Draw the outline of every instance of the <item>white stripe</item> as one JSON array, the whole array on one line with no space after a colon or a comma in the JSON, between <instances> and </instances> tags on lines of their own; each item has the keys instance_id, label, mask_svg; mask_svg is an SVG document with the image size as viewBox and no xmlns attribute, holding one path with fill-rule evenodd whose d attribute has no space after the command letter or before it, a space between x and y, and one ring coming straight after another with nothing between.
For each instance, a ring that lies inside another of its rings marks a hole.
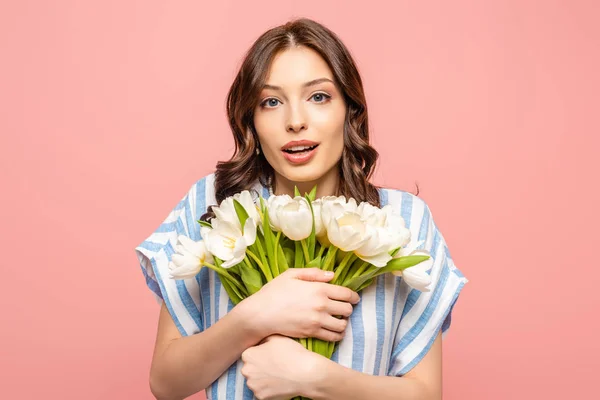
<instances>
[{"instance_id":1,"label":"white stripe","mask_svg":"<svg viewBox=\"0 0 600 400\"><path fill-rule=\"evenodd\" d=\"M399 355L399 359L403 361L400 365L403 367L413 361L414 358L419 355L431 339L433 335L437 333L435 330L437 324L443 322L441 319L444 313L448 308L454 297L454 295L462 280L458 276L451 272L445 285L438 304L423 329L405 349Z\"/></svg>"},{"instance_id":2,"label":"white stripe","mask_svg":"<svg viewBox=\"0 0 600 400\"><path fill-rule=\"evenodd\" d=\"M362 314L364 338L364 350L362 371L370 374L374 374L374 369L377 347L377 320L376 299L377 283L376 279L371 285L363 290L361 298L362 308L361 310Z\"/></svg>"},{"instance_id":3,"label":"white stripe","mask_svg":"<svg viewBox=\"0 0 600 400\"><path fill-rule=\"evenodd\" d=\"M163 223L169 223L173 222L177 220L181 214L185 212L185 208L183 205L182 207L176 210L172 210L165 220L164 219Z\"/></svg>"},{"instance_id":4,"label":"white stripe","mask_svg":"<svg viewBox=\"0 0 600 400\"><path fill-rule=\"evenodd\" d=\"M429 286L431 292L422 292L418 299L409 312L405 315L403 320L400 321L398 332L398 336L401 338L416 324L425 310L435 289L434 285ZM445 256L443 246L438 246L437 251L432 255L435 261L431 271L431 280L435 283L439 281L440 275L443 268L443 259Z\"/></svg>"},{"instance_id":5,"label":"white stripe","mask_svg":"<svg viewBox=\"0 0 600 400\"><path fill-rule=\"evenodd\" d=\"M184 305L180 297L177 289L175 280L169 278L168 266L169 260L164 250L160 250L154 258L164 285L167 295L172 307L175 312L180 323L184 329L187 335L191 335L197 328L196 324Z\"/></svg>"},{"instance_id":6,"label":"white stripe","mask_svg":"<svg viewBox=\"0 0 600 400\"><path fill-rule=\"evenodd\" d=\"M338 353L338 363L348 368L352 368L353 339L352 327L349 319L347 326L346 331L343 338L339 344Z\"/></svg>"},{"instance_id":7,"label":"white stripe","mask_svg":"<svg viewBox=\"0 0 600 400\"><path fill-rule=\"evenodd\" d=\"M237 362L236 376L235 395L236 399L240 399L243 398L244 384L244 377L241 373L241 370L244 365L240 357Z\"/></svg>"},{"instance_id":8,"label":"white stripe","mask_svg":"<svg viewBox=\"0 0 600 400\"><path fill-rule=\"evenodd\" d=\"M184 279L183 281L189 294L193 301L196 307L199 311L199 315L202 315L203 310L201 308L200 292L200 288L196 279ZM198 328L195 329L198 330Z\"/></svg>"},{"instance_id":9,"label":"white stripe","mask_svg":"<svg viewBox=\"0 0 600 400\"><path fill-rule=\"evenodd\" d=\"M176 232L173 230L174 231L164 232L155 232L151 234L149 238L144 241L148 242L164 245L169 242L172 237L176 236ZM150 250L146 249L142 249L142 251L147 252L151 252Z\"/></svg>"},{"instance_id":10,"label":"white stripe","mask_svg":"<svg viewBox=\"0 0 600 400\"><path fill-rule=\"evenodd\" d=\"M210 314L211 320L211 327L215 324L216 316L216 312L215 311L216 307L215 302L214 278L215 271L209 270L207 276L208 274L209 286L210 304L209 304L211 312Z\"/></svg>"},{"instance_id":11,"label":"white stripe","mask_svg":"<svg viewBox=\"0 0 600 400\"><path fill-rule=\"evenodd\" d=\"M217 201L216 201L214 184L215 180L215 176L213 172L212 174L206 176L205 181L205 207L208 208L208 206L212 205L216 205Z\"/></svg>"},{"instance_id":12,"label":"white stripe","mask_svg":"<svg viewBox=\"0 0 600 400\"><path fill-rule=\"evenodd\" d=\"M389 360L391 357L392 348L391 343L391 334L394 321L392 322L393 308L399 306L394 304L394 296L396 287L399 280L395 275L387 273L389 274L385 274L385 296L386 294L385 303L385 333L382 351L381 366L379 371L379 375L386 375L389 365ZM401 309L396 311L396 312L401 314Z\"/></svg>"},{"instance_id":13,"label":"white stripe","mask_svg":"<svg viewBox=\"0 0 600 400\"><path fill-rule=\"evenodd\" d=\"M220 289L219 305L218 314L219 318L222 318L227 313L228 303L228 295L226 291L221 284ZM218 399L226 399L227 393L228 369L226 369L223 374L219 377L218 382ZM236 395L237 398L237 392Z\"/></svg>"}]
</instances>

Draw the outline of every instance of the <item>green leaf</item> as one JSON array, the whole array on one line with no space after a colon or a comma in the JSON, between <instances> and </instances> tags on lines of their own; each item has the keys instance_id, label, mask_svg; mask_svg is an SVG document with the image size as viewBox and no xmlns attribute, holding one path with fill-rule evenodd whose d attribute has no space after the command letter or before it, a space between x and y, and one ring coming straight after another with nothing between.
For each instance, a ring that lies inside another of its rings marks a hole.
<instances>
[{"instance_id":1,"label":"green leaf","mask_svg":"<svg viewBox=\"0 0 600 400\"><path fill-rule=\"evenodd\" d=\"M240 268L243 282L247 289L249 294L251 295L259 291L263 285L262 275L260 271L251 267L245 263L241 263Z\"/></svg>"},{"instance_id":2,"label":"green leaf","mask_svg":"<svg viewBox=\"0 0 600 400\"><path fill-rule=\"evenodd\" d=\"M321 257L317 257L310 261L305 267L306 268L320 268L321 264Z\"/></svg>"},{"instance_id":3,"label":"green leaf","mask_svg":"<svg viewBox=\"0 0 600 400\"><path fill-rule=\"evenodd\" d=\"M239 291L235 285L231 284L228 279L223 276L220 275L221 282L229 297L234 305L236 305L240 303L245 297L240 294Z\"/></svg>"},{"instance_id":4,"label":"green leaf","mask_svg":"<svg viewBox=\"0 0 600 400\"><path fill-rule=\"evenodd\" d=\"M233 202L235 210L241 224L242 230L247 219L249 217L247 212L241 203L235 199L233 199Z\"/></svg>"},{"instance_id":5,"label":"green leaf","mask_svg":"<svg viewBox=\"0 0 600 400\"><path fill-rule=\"evenodd\" d=\"M402 247L399 247L393 250L389 253L392 257L396 256L396 254L400 251Z\"/></svg>"},{"instance_id":6,"label":"green leaf","mask_svg":"<svg viewBox=\"0 0 600 400\"><path fill-rule=\"evenodd\" d=\"M264 238L261 234L257 239L255 243L259 253L259 255L263 264L266 268L269 268L269 264L262 244L264 240ZM275 276L277 275L272 274Z\"/></svg>"},{"instance_id":7,"label":"green leaf","mask_svg":"<svg viewBox=\"0 0 600 400\"><path fill-rule=\"evenodd\" d=\"M385 273L395 271L400 271L418 264L430 258L430 256L420 255L415 255L411 256L406 256L397 258L390 261L383 267L377 272L375 276Z\"/></svg>"},{"instance_id":8,"label":"green leaf","mask_svg":"<svg viewBox=\"0 0 600 400\"><path fill-rule=\"evenodd\" d=\"M368 274L361 276L351 279L349 283L345 286L349 288L354 291L358 292L358 289L370 279L372 279L371 274Z\"/></svg>"},{"instance_id":9,"label":"green leaf","mask_svg":"<svg viewBox=\"0 0 600 400\"><path fill-rule=\"evenodd\" d=\"M333 271L333 267L335 262L336 254L338 252L338 248L334 246L332 246L328 248L323 267L321 268L327 271Z\"/></svg>"},{"instance_id":10,"label":"green leaf","mask_svg":"<svg viewBox=\"0 0 600 400\"><path fill-rule=\"evenodd\" d=\"M310 258L313 259L315 254L316 237L315 236L316 232L315 227L315 220L314 211L312 206L312 202L309 195L305 197L309 205L310 210L311 212L312 224L311 233L307 239L307 244Z\"/></svg>"},{"instance_id":11,"label":"green leaf","mask_svg":"<svg viewBox=\"0 0 600 400\"><path fill-rule=\"evenodd\" d=\"M310 201L314 201L316 196L317 185L315 185L312 189L308 196L310 200Z\"/></svg>"},{"instance_id":12,"label":"green leaf","mask_svg":"<svg viewBox=\"0 0 600 400\"><path fill-rule=\"evenodd\" d=\"M205 227L212 228L212 225L209 223L205 221L200 220L196 221L202 226Z\"/></svg>"},{"instance_id":13,"label":"green leaf","mask_svg":"<svg viewBox=\"0 0 600 400\"><path fill-rule=\"evenodd\" d=\"M298 186L294 186L294 197L298 196L302 196L301 195L297 187Z\"/></svg>"},{"instance_id":14,"label":"green leaf","mask_svg":"<svg viewBox=\"0 0 600 400\"><path fill-rule=\"evenodd\" d=\"M294 251L288 247L281 247L280 245L279 251L278 264L280 272L282 273L290 267L290 265L293 265L294 259Z\"/></svg>"},{"instance_id":15,"label":"green leaf","mask_svg":"<svg viewBox=\"0 0 600 400\"><path fill-rule=\"evenodd\" d=\"M303 266L303 252L302 250L300 241L296 241L295 243L294 262L294 268L302 268Z\"/></svg>"},{"instance_id":16,"label":"green leaf","mask_svg":"<svg viewBox=\"0 0 600 400\"><path fill-rule=\"evenodd\" d=\"M363 283L356 291L357 292L359 292L365 288L369 286L374 282L374 278L370 278L370 279Z\"/></svg>"},{"instance_id":17,"label":"green leaf","mask_svg":"<svg viewBox=\"0 0 600 400\"><path fill-rule=\"evenodd\" d=\"M272 230L270 226L270 220L268 212L268 209L265 209L264 216L263 226L265 243L267 257L271 260L274 256L274 235Z\"/></svg>"}]
</instances>

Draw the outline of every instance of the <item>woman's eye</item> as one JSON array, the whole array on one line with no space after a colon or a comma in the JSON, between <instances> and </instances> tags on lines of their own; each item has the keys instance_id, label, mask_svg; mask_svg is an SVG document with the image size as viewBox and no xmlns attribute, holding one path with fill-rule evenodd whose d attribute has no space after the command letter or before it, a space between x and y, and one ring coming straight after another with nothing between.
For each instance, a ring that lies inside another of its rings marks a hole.
<instances>
[{"instance_id":1,"label":"woman's eye","mask_svg":"<svg viewBox=\"0 0 600 400\"><path fill-rule=\"evenodd\" d=\"M317 103L321 103L325 102L332 97L324 93L316 93L310 98L314 98L315 99Z\"/></svg>"},{"instance_id":2,"label":"woman's eye","mask_svg":"<svg viewBox=\"0 0 600 400\"><path fill-rule=\"evenodd\" d=\"M262 102L261 106L268 108L271 108L276 107L279 100L278 100L274 98L269 98Z\"/></svg>"}]
</instances>

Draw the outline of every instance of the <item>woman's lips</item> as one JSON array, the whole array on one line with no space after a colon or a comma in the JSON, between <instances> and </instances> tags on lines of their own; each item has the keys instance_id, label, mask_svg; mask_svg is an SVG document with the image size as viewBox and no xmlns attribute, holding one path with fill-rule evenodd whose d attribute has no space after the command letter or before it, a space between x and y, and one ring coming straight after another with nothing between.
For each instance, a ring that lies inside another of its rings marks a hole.
<instances>
[{"instance_id":1,"label":"woman's lips","mask_svg":"<svg viewBox=\"0 0 600 400\"><path fill-rule=\"evenodd\" d=\"M295 153L290 153L283 151L282 152L284 156L287 160L293 164L302 164L307 162L311 160L314 156L319 146L318 145L311 150Z\"/></svg>"}]
</instances>

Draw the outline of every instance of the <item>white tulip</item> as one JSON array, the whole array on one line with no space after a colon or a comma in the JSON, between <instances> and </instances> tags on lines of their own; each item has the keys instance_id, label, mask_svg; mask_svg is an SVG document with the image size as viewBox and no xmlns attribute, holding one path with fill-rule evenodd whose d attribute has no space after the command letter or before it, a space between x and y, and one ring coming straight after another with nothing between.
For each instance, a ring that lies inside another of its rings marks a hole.
<instances>
[{"instance_id":1,"label":"white tulip","mask_svg":"<svg viewBox=\"0 0 600 400\"><path fill-rule=\"evenodd\" d=\"M411 267L407 268L403 271L393 271L393 274L397 276L401 276L408 285L422 292L428 292L431 290L426 286L429 286L431 282L431 276L426 272L431 269L433 265L433 259L428 251L424 250L415 250L423 241L420 242L401 249L393 258L397 258L405 256L420 255L429 256L429 259L422 262Z\"/></svg>"},{"instance_id":2,"label":"white tulip","mask_svg":"<svg viewBox=\"0 0 600 400\"><path fill-rule=\"evenodd\" d=\"M170 279L185 279L194 277L198 274L205 263L213 263L213 257L207 250L205 243L202 241L194 241L186 236L182 235L178 235L178 243L175 247L177 253L173 254L169 267Z\"/></svg>"},{"instance_id":3,"label":"white tulip","mask_svg":"<svg viewBox=\"0 0 600 400\"><path fill-rule=\"evenodd\" d=\"M267 208L269 215L270 226L273 231L278 232L282 231L281 227L281 223L278 217L278 210L283 206L289 202L292 201L292 197L286 194L281 195L274 195L270 196L267 200Z\"/></svg>"},{"instance_id":4,"label":"white tulip","mask_svg":"<svg viewBox=\"0 0 600 400\"><path fill-rule=\"evenodd\" d=\"M278 196L271 196L268 200L269 214L271 226L277 232L281 231L284 235L293 240L303 240L310 236L313 224L311 210L308 202L303 196L297 196L292 198L288 195L282 195Z\"/></svg>"},{"instance_id":5,"label":"white tulip","mask_svg":"<svg viewBox=\"0 0 600 400\"><path fill-rule=\"evenodd\" d=\"M322 237L326 233L324 225L322 219L322 209L323 199L316 199L311 203L312 205L315 223L315 237Z\"/></svg>"},{"instance_id":6,"label":"white tulip","mask_svg":"<svg viewBox=\"0 0 600 400\"><path fill-rule=\"evenodd\" d=\"M218 207L213 207L212 209L216 217L221 221L225 221L234 224L241 232L242 228L234 206L234 199L240 202L240 203L248 214L249 218L253 219L255 225L259 225L261 221L258 209L258 205L255 204L248 189L236 194L223 200Z\"/></svg>"},{"instance_id":7,"label":"white tulip","mask_svg":"<svg viewBox=\"0 0 600 400\"><path fill-rule=\"evenodd\" d=\"M398 212L390 205L385 205L382 209L386 216L384 224L384 228L390 233L390 246L389 251L397 248L406 246L411 241L411 231L407 228L404 220Z\"/></svg>"},{"instance_id":8,"label":"white tulip","mask_svg":"<svg viewBox=\"0 0 600 400\"><path fill-rule=\"evenodd\" d=\"M341 205L337 203L323 203L323 216L327 215L328 223L323 222L327 233L327 237L330 243L342 250L347 252L356 250L364 244L370 237L368 234L366 223L363 221L358 213L350 211L344 211L339 213Z\"/></svg>"},{"instance_id":9,"label":"white tulip","mask_svg":"<svg viewBox=\"0 0 600 400\"><path fill-rule=\"evenodd\" d=\"M357 212L357 206L355 198L350 198L347 202L345 196L325 196L321 198L322 207L321 205L321 215L323 224L326 230L330 223L332 218L338 217L345 212Z\"/></svg>"},{"instance_id":10,"label":"white tulip","mask_svg":"<svg viewBox=\"0 0 600 400\"><path fill-rule=\"evenodd\" d=\"M234 224L230 222L217 219L211 219L212 229L207 227L201 228L201 234L206 244L207 249L215 256L224 261L221 265L224 268L228 268L241 262L245 256L246 248L254 243L256 239L256 224L252 218L247 218L244 227L243 232Z\"/></svg>"}]
</instances>

